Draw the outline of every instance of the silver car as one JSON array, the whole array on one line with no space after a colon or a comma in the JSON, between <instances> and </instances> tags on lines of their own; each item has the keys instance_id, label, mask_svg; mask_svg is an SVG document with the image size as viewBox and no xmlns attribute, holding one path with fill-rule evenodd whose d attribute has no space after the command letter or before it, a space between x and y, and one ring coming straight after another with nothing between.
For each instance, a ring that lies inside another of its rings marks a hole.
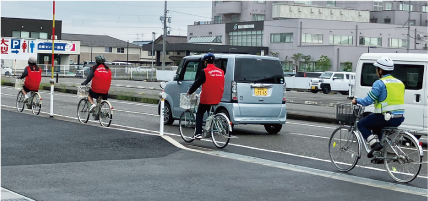
<instances>
[{"instance_id":1,"label":"silver car","mask_svg":"<svg viewBox=\"0 0 428 201\"><path fill-rule=\"evenodd\" d=\"M224 93L221 101L216 108L216 112L226 114L234 125L245 124L259 124L263 125L268 133L276 134L281 130L282 126L286 121L285 86L282 68L278 58L273 57L250 55L218 54L214 54L216 58L215 65L225 71L225 80ZM201 61L203 54L184 57L176 72L174 80L167 82L165 89L167 96L165 100L165 124L170 125L185 111L179 107L180 93L186 93L193 83L197 78L197 73L203 69L205 64ZM200 93L200 87L195 93Z\"/></svg>"}]
</instances>

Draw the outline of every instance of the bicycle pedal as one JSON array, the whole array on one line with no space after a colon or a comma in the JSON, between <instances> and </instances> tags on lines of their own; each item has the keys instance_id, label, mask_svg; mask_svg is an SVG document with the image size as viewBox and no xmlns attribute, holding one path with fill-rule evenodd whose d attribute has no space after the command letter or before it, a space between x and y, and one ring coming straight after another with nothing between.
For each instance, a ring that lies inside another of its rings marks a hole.
<instances>
[{"instance_id":1,"label":"bicycle pedal","mask_svg":"<svg viewBox=\"0 0 428 201\"><path fill-rule=\"evenodd\" d=\"M384 163L384 159L381 159L375 158L371 160L371 163L374 164L383 164Z\"/></svg>"}]
</instances>

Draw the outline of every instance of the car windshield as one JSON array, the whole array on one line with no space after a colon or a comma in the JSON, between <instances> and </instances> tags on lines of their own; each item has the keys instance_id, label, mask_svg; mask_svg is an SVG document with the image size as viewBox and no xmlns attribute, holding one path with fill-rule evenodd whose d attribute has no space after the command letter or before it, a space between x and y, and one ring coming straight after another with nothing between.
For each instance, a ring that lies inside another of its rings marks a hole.
<instances>
[{"instance_id":1,"label":"car windshield","mask_svg":"<svg viewBox=\"0 0 428 201\"><path fill-rule=\"evenodd\" d=\"M264 59L244 58L237 58L235 68L235 81L243 83L262 83L283 84L283 76L284 76L280 62L277 60Z\"/></svg>"},{"instance_id":2,"label":"car windshield","mask_svg":"<svg viewBox=\"0 0 428 201\"><path fill-rule=\"evenodd\" d=\"M320 78L325 79L330 79L333 74L334 73L327 73L325 72L321 74Z\"/></svg>"}]
</instances>

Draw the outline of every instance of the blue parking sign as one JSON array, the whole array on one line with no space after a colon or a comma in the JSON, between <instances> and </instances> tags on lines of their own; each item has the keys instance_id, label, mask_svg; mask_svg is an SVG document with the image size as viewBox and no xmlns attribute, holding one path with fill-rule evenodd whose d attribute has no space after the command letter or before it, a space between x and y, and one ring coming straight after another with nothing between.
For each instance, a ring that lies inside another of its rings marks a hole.
<instances>
[{"instance_id":1,"label":"blue parking sign","mask_svg":"<svg viewBox=\"0 0 428 201\"><path fill-rule=\"evenodd\" d=\"M21 45L20 46L21 40L19 39L11 39L11 49L20 49Z\"/></svg>"}]
</instances>

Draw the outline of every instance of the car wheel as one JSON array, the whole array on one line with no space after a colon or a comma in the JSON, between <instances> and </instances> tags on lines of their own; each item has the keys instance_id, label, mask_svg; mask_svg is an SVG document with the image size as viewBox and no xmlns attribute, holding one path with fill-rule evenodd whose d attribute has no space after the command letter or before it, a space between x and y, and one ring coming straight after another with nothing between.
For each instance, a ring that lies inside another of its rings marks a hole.
<instances>
[{"instance_id":1,"label":"car wheel","mask_svg":"<svg viewBox=\"0 0 428 201\"><path fill-rule=\"evenodd\" d=\"M231 122L230 117L226 109L221 109L216 113L224 113L226 115L230 122ZM234 126L232 123L231 128L232 126L232 131L230 133L234 132L233 131Z\"/></svg>"},{"instance_id":2,"label":"car wheel","mask_svg":"<svg viewBox=\"0 0 428 201\"><path fill-rule=\"evenodd\" d=\"M169 125L173 124L174 120L172 116L172 113L171 108L169 104L170 103L165 102L164 109L164 125Z\"/></svg>"},{"instance_id":3,"label":"car wheel","mask_svg":"<svg viewBox=\"0 0 428 201\"><path fill-rule=\"evenodd\" d=\"M11 75L10 74L9 71L6 71L5 74L7 76Z\"/></svg>"},{"instance_id":4,"label":"car wheel","mask_svg":"<svg viewBox=\"0 0 428 201\"><path fill-rule=\"evenodd\" d=\"M277 134L282 128L282 124L265 124L264 126L266 131L270 134Z\"/></svg>"},{"instance_id":5,"label":"car wheel","mask_svg":"<svg viewBox=\"0 0 428 201\"><path fill-rule=\"evenodd\" d=\"M328 86L324 86L322 89L323 93L326 94L330 93L330 87Z\"/></svg>"},{"instance_id":6,"label":"car wheel","mask_svg":"<svg viewBox=\"0 0 428 201\"><path fill-rule=\"evenodd\" d=\"M312 93L317 93L319 91L317 90L311 90Z\"/></svg>"}]
</instances>

